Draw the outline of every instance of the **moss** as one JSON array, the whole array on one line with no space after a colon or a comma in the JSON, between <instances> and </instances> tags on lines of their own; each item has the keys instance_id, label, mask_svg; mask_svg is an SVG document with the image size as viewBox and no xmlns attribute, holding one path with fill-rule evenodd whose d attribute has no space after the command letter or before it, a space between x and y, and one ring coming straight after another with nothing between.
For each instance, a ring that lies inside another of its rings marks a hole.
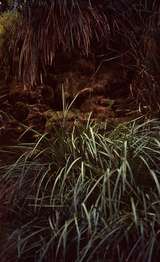
<instances>
[{"instance_id":1,"label":"moss","mask_svg":"<svg viewBox=\"0 0 160 262\"><path fill-rule=\"evenodd\" d=\"M62 127L68 130L72 129L73 125L77 126L81 126L88 121L89 113L83 113L76 109L72 110L70 110L66 112L60 111L55 111L49 110L46 112L45 113L46 121L46 125L45 127L46 131L50 133L50 132L54 131L55 127Z\"/></svg>"},{"instance_id":2,"label":"moss","mask_svg":"<svg viewBox=\"0 0 160 262\"><path fill-rule=\"evenodd\" d=\"M109 138L113 140L117 140L119 139L124 140L126 139L131 135L129 127L127 123L128 122L124 123L126 122L123 123L119 123L111 133L109 137L111 137Z\"/></svg>"},{"instance_id":3,"label":"moss","mask_svg":"<svg viewBox=\"0 0 160 262\"><path fill-rule=\"evenodd\" d=\"M18 60L15 54L14 45L15 47L15 38L17 34L17 26L20 21L20 14L14 11L7 11L0 15L0 76L2 80L10 79L15 75L18 70Z\"/></svg>"},{"instance_id":4,"label":"moss","mask_svg":"<svg viewBox=\"0 0 160 262\"><path fill-rule=\"evenodd\" d=\"M13 33L17 23L18 20L19 22L20 16L17 12L10 11L6 11L8 12L4 12L0 17L0 48L2 48L4 43L6 39L8 39L11 34Z\"/></svg>"}]
</instances>

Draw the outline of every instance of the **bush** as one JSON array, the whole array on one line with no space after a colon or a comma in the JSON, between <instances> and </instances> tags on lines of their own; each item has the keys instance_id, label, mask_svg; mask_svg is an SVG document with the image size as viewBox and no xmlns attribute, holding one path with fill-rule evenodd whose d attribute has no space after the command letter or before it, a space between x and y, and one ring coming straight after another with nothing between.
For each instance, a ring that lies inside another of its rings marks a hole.
<instances>
[{"instance_id":1,"label":"bush","mask_svg":"<svg viewBox=\"0 0 160 262\"><path fill-rule=\"evenodd\" d=\"M123 57L122 53L126 53L128 50L128 40L126 36L134 33L135 21L140 20L138 12L134 11L141 7L139 5L135 6L128 1L124 5L124 1L96 1L98 0L91 1L87 0L83 1L79 0L68 1L62 0L54 0L50 1L32 1L23 5L22 10L22 22L17 39L21 39L22 43L20 66L20 75L23 80L30 83L34 83L42 81L45 73L48 67L51 67L53 71L56 66L57 59L61 59L65 54L69 57L81 56L87 58L90 56L107 57L114 59L113 57Z\"/></svg>"}]
</instances>

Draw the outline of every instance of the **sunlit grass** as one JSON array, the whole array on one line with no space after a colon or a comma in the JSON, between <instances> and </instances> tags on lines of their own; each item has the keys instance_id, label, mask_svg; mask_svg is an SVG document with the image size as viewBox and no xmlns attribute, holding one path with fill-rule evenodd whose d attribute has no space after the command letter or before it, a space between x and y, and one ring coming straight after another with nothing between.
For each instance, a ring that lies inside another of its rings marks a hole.
<instances>
[{"instance_id":1,"label":"sunlit grass","mask_svg":"<svg viewBox=\"0 0 160 262\"><path fill-rule=\"evenodd\" d=\"M10 234L1 254L5 258L9 249L13 249L20 261L26 261L30 259L37 261L98 261L98 257L105 262L107 258L119 261L153 261L159 254L158 236L160 220L160 185L159 181L160 169L160 157L159 122L154 120L142 123L141 119L119 126L112 131L100 130L98 124L89 122L82 128L74 127L71 133L59 130L55 130L55 134L52 138L48 138L47 134L40 136L36 144L25 144L26 151L13 165L1 167L1 183L5 186L1 191L10 186L11 188L7 204L12 215L9 227Z\"/></svg>"}]
</instances>

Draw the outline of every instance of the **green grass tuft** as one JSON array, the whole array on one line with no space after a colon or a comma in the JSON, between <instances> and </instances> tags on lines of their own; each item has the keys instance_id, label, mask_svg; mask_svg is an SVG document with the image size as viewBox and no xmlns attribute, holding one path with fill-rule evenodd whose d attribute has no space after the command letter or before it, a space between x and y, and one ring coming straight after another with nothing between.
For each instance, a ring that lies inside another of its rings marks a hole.
<instances>
[{"instance_id":1,"label":"green grass tuft","mask_svg":"<svg viewBox=\"0 0 160 262\"><path fill-rule=\"evenodd\" d=\"M4 241L1 256L5 258L11 250L20 261L120 261L156 261L160 252L159 248L160 208L160 156L159 121L154 120L143 122L139 119L119 126L112 131L103 130L95 123L88 122L85 127L74 127L71 133L55 129L53 137L49 139L47 134L40 137L36 144L20 145L26 147L26 151L13 165L0 167L1 177L1 184L5 185L1 191L1 195L10 185L10 192L5 203L8 207L12 218L8 230L8 240Z\"/></svg>"}]
</instances>

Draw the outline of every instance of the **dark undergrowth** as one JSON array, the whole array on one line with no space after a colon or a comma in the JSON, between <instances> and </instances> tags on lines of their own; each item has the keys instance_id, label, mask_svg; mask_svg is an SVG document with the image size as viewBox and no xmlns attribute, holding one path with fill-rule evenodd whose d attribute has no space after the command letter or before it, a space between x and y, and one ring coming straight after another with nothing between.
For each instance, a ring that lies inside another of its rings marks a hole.
<instances>
[{"instance_id":1,"label":"dark undergrowth","mask_svg":"<svg viewBox=\"0 0 160 262\"><path fill-rule=\"evenodd\" d=\"M151 116L159 117L160 107L160 76L159 19L160 5L158 1L136 1L74 0L70 1L64 0L34 1L8 1L8 7L15 3L16 9L1 13L0 20L0 169L0 255L2 262L62 262L83 262L87 261L100 262L157 262L160 254L159 240L160 224L160 137L159 120L146 120ZM145 117L119 124L121 118L130 119L143 113Z\"/></svg>"}]
</instances>

